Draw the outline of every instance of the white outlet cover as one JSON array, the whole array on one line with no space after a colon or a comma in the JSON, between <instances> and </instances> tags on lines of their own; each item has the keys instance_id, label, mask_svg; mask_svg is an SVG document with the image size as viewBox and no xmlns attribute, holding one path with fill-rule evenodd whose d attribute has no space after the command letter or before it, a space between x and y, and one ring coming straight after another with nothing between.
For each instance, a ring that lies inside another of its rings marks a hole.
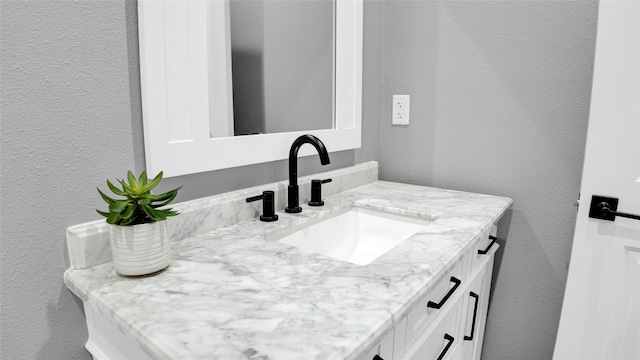
<instances>
[{"instance_id":1,"label":"white outlet cover","mask_svg":"<svg viewBox=\"0 0 640 360\"><path fill-rule=\"evenodd\" d=\"M410 113L410 95L393 95L392 118L392 125L401 125L405 126L409 125Z\"/></svg>"}]
</instances>

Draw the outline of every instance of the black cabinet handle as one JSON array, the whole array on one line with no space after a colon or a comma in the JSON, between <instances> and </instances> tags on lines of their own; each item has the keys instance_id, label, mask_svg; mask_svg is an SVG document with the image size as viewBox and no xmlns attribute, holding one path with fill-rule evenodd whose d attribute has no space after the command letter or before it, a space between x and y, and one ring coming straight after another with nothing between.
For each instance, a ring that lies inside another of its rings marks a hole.
<instances>
[{"instance_id":1,"label":"black cabinet handle","mask_svg":"<svg viewBox=\"0 0 640 360\"><path fill-rule=\"evenodd\" d=\"M449 291L441 300L438 304L432 301L427 302L427 307L431 308L440 309L446 302L460 285L462 281L458 279L453 276L449 280L454 283L454 285Z\"/></svg>"},{"instance_id":2,"label":"black cabinet handle","mask_svg":"<svg viewBox=\"0 0 640 360\"><path fill-rule=\"evenodd\" d=\"M371 360L384 360L383 358L378 355L374 355L373 359Z\"/></svg>"},{"instance_id":3,"label":"black cabinet handle","mask_svg":"<svg viewBox=\"0 0 640 360\"><path fill-rule=\"evenodd\" d=\"M497 237L491 235L490 234L489 239L492 240L488 246L483 250L478 250L478 254L485 255L483 254L487 254L496 241L497 239Z\"/></svg>"},{"instance_id":4,"label":"black cabinet handle","mask_svg":"<svg viewBox=\"0 0 640 360\"><path fill-rule=\"evenodd\" d=\"M437 360L442 360L453 343L455 339L451 336L450 335L445 333L444 335L444 339L448 341L447 345L445 347L438 357Z\"/></svg>"},{"instance_id":5,"label":"black cabinet handle","mask_svg":"<svg viewBox=\"0 0 640 360\"><path fill-rule=\"evenodd\" d=\"M479 295L473 292L470 292L470 296L474 298L475 300L474 310L473 314L473 318L471 328L471 334L468 336L464 335L464 340L469 340L467 341L473 340L475 329L477 313L478 306L479 300Z\"/></svg>"}]
</instances>

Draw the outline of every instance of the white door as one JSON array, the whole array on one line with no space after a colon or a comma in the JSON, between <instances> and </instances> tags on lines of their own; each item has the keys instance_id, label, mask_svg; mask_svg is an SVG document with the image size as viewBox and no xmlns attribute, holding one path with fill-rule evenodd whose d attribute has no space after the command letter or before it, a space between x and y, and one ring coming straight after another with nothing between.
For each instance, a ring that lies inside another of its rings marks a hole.
<instances>
[{"instance_id":1,"label":"white door","mask_svg":"<svg viewBox=\"0 0 640 360\"><path fill-rule=\"evenodd\" d=\"M577 219L567 284L554 355L554 359L640 359L640 220L618 217L611 221L589 218L589 209L593 194L619 198L618 211L640 215L640 1L600 1L593 86L580 204Z\"/></svg>"}]
</instances>

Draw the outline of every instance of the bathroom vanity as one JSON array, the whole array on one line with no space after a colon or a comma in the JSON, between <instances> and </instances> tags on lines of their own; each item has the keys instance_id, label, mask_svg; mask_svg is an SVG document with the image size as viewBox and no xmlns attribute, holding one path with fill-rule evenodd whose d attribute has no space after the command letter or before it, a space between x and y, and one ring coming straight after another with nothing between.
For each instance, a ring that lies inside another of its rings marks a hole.
<instances>
[{"instance_id":1,"label":"bathroom vanity","mask_svg":"<svg viewBox=\"0 0 640 360\"><path fill-rule=\"evenodd\" d=\"M299 179L302 213L289 214L282 211L286 201L286 182L275 183L174 205L183 214L170 221L173 256L171 266L154 276L134 278L122 277L115 273L109 259L108 233L103 221L78 225L67 229L71 268L63 275L68 288L82 300L85 308L89 337L86 347L96 359L385 359L479 359L482 344L495 250L495 226L512 202L508 198L379 181L377 163L371 162ZM423 227L376 258L360 265L279 242L280 234L294 232L350 209L358 209L423 221ZM279 218L276 222L262 222L257 219L263 208L257 203L246 204L245 198L273 189ZM333 182L323 185L325 206L317 207L304 206L310 197L310 180L333 178Z\"/></svg>"}]
</instances>

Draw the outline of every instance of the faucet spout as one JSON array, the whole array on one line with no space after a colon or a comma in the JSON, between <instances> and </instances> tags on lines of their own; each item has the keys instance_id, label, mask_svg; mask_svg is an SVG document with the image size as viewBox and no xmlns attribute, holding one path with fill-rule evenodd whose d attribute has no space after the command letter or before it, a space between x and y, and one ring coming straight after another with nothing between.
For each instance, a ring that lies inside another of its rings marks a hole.
<instances>
[{"instance_id":1,"label":"faucet spout","mask_svg":"<svg viewBox=\"0 0 640 360\"><path fill-rule=\"evenodd\" d=\"M308 143L314 146L320 157L321 164L326 165L330 163L329 156L325 146L321 140L312 135L307 134L299 137L292 143L289 155L289 175L288 198L288 205L285 209L286 212L291 213L298 213L302 211L301 207L299 205L299 191L297 181L297 158L298 152L301 146Z\"/></svg>"}]
</instances>

